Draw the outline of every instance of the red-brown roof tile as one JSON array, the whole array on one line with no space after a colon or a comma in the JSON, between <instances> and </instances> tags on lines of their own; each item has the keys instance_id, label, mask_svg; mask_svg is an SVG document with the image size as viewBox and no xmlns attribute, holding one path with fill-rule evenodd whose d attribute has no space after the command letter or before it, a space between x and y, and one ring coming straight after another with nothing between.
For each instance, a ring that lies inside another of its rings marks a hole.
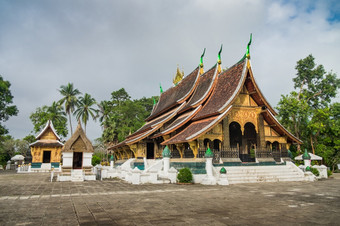
<instances>
[{"instance_id":1,"label":"red-brown roof tile","mask_svg":"<svg viewBox=\"0 0 340 226\"><path fill-rule=\"evenodd\" d=\"M217 70L217 64L216 64L209 70L200 76L198 83L194 92L190 99L182 111L183 112L191 108L193 108L201 104L209 95L213 88L213 85L216 78Z\"/></svg>"},{"instance_id":2,"label":"red-brown roof tile","mask_svg":"<svg viewBox=\"0 0 340 226\"><path fill-rule=\"evenodd\" d=\"M197 68L184 78L183 79L178 85L171 88L167 90L163 93L161 94L158 102L150 116L145 121L149 121L180 103L181 103L187 99L192 93L193 92L198 80L199 76L199 67L197 67Z\"/></svg>"},{"instance_id":3,"label":"red-brown roof tile","mask_svg":"<svg viewBox=\"0 0 340 226\"><path fill-rule=\"evenodd\" d=\"M217 115L221 113L220 111L222 107L227 107L226 104L231 104L231 97L235 98L235 93L239 91L242 86L239 86L244 76L244 69L246 66L246 59L236 64L227 70L223 72L218 75L216 84L213 91L211 95L203 107L194 118L193 120L197 120L208 117L213 115Z\"/></svg>"}]
</instances>

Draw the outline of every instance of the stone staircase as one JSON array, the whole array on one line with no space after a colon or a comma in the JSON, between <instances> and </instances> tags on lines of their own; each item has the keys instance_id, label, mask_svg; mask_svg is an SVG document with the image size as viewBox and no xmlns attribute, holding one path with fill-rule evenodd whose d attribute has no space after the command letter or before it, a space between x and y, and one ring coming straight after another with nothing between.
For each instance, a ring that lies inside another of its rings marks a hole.
<instances>
[{"instance_id":1,"label":"stone staircase","mask_svg":"<svg viewBox=\"0 0 340 226\"><path fill-rule=\"evenodd\" d=\"M84 179L83 170L81 169L74 169L73 171L72 169L71 176L71 181L74 182L80 182L84 181Z\"/></svg>"},{"instance_id":2,"label":"stone staircase","mask_svg":"<svg viewBox=\"0 0 340 226\"><path fill-rule=\"evenodd\" d=\"M229 167L225 167L227 171L227 176L229 184L248 183L270 182L293 181L306 181L306 179L303 172L297 167L294 165L289 164L285 165L261 166L247 166Z\"/></svg>"}]
</instances>

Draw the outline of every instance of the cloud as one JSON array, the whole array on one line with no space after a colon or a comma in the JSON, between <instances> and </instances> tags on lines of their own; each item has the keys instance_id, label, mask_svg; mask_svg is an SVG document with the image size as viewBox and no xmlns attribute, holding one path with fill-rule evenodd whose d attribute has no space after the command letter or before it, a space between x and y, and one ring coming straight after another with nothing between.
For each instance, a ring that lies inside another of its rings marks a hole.
<instances>
[{"instance_id":1,"label":"cloud","mask_svg":"<svg viewBox=\"0 0 340 226\"><path fill-rule=\"evenodd\" d=\"M337 18L339 5L336 1L224 1L220 0L208 1L32 1L12 1L0 1L0 74L12 83L12 92L14 100L20 111L19 115L9 120L6 124L12 134L18 138L26 136L33 128L28 116L38 107L50 104L61 97L57 90L62 85L72 82L80 91L89 93L98 101L110 99L110 92L124 87L133 98L148 97L159 94L159 82L166 89L172 86L171 82L178 63L187 75L197 66L203 49L208 48L203 62L207 69L215 64L219 47L223 42L222 63L224 67L230 67L244 55L250 32L254 33L251 49L252 65L258 84L270 103L275 106L279 100L281 94L288 94L293 88L292 79L295 75L295 62L311 53L315 56L317 63L325 65L326 70L340 73L340 68L336 56L340 49L338 42L340 34L340 24ZM88 126L88 134L91 139L101 136L100 124L92 122Z\"/></svg>"}]
</instances>

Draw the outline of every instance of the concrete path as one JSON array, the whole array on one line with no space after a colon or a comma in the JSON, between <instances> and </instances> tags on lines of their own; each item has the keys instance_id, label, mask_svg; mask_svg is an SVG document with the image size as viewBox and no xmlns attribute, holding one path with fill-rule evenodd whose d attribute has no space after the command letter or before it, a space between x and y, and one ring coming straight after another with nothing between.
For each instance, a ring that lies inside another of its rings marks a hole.
<instances>
[{"instance_id":1,"label":"concrete path","mask_svg":"<svg viewBox=\"0 0 340 226\"><path fill-rule=\"evenodd\" d=\"M49 174L17 174L0 171L0 225L322 225L340 225L340 175L336 174L331 179L314 182L290 182L247 184L224 186L183 185L131 185L119 180L114 180L82 182L49 182Z\"/></svg>"}]
</instances>

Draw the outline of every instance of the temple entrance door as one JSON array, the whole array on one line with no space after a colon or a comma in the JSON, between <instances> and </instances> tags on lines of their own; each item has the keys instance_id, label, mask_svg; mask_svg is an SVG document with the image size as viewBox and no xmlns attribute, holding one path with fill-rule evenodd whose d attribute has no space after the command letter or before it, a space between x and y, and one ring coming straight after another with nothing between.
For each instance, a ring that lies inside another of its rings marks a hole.
<instances>
[{"instance_id":1,"label":"temple entrance door","mask_svg":"<svg viewBox=\"0 0 340 226\"><path fill-rule=\"evenodd\" d=\"M257 136L256 132L255 127L253 124L248 122L248 123L245 124L244 129L244 136L246 143L246 153L244 157L246 162L255 162L255 150L257 146Z\"/></svg>"},{"instance_id":2,"label":"temple entrance door","mask_svg":"<svg viewBox=\"0 0 340 226\"><path fill-rule=\"evenodd\" d=\"M51 151L43 151L43 163L50 163L51 157Z\"/></svg>"},{"instance_id":3,"label":"temple entrance door","mask_svg":"<svg viewBox=\"0 0 340 226\"><path fill-rule=\"evenodd\" d=\"M73 155L73 169L81 169L82 167L83 153L81 152L74 152Z\"/></svg>"},{"instance_id":4,"label":"temple entrance door","mask_svg":"<svg viewBox=\"0 0 340 226\"><path fill-rule=\"evenodd\" d=\"M154 159L154 143L147 143L147 157L146 155L147 159Z\"/></svg>"},{"instance_id":5,"label":"temple entrance door","mask_svg":"<svg viewBox=\"0 0 340 226\"><path fill-rule=\"evenodd\" d=\"M232 122L231 124L230 122L229 128L230 144L230 148L234 150L236 149L239 154L240 159L242 157L240 151L240 147L242 147L242 133L240 124L236 122Z\"/></svg>"}]
</instances>

